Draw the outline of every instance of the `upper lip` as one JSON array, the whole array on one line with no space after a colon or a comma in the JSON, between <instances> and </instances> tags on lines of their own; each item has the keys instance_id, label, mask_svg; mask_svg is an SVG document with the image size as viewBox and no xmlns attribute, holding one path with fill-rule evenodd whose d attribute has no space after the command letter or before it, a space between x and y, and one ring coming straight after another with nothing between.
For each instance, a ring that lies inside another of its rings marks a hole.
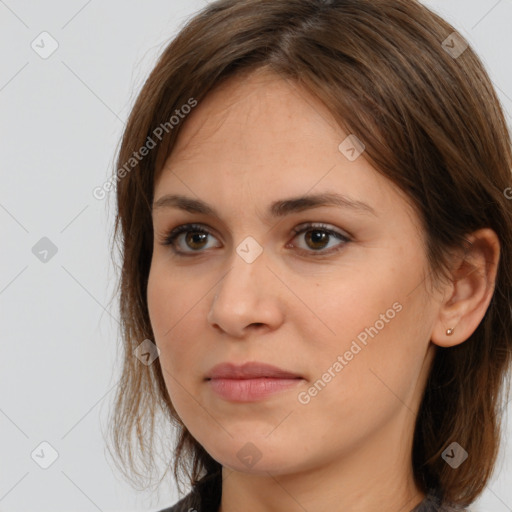
<instances>
[{"instance_id":1,"label":"upper lip","mask_svg":"<svg viewBox=\"0 0 512 512\"><path fill-rule=\"evenodd\" d=\"M284 370L275 366L259 362L248 362L242 365L238 365L231 363L222 363L215 366L211 369L207 376L207 379L217 379L221 378L232 379L244 379L268 377L275 378L286 378L290 379L297 378L301 378L300 375Z\"/></svg>"}]
</instances>

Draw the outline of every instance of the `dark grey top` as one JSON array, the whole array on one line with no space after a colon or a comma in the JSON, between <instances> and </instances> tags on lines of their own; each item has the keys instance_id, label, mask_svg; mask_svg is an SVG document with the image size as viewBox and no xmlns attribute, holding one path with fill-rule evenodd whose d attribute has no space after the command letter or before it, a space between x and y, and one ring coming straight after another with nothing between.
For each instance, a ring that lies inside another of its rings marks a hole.
<instances>
[{"instance_id":1,"label":"dark grey top","mask_svg":"<svg viewBox=\"0 0 512 512\"><path fill-rule=\"evenodd\" d=\"M192 491L174 505L168 508L160 510L159 512L217 512L220 505L221 491L221 473L217 473L203 478L193 487ZM453 505L442 500L442 494L438 491L433 489L429 490L424 500L409 512L467 512L465 508Z\"/></svg>"}]
</instances>

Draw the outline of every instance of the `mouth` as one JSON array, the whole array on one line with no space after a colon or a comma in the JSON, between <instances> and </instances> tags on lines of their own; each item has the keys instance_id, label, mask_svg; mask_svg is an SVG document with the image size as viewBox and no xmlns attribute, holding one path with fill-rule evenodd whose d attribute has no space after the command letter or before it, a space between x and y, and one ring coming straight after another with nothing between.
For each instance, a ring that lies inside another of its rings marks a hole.
<instances>
[{"instance_id":1,"label":"mouth","mask_svg":"<svg viewBox=\"0 0 512 512\"><path fill-rule=\"evenodd\" d=\"M238 402L251 402L258 401L280 392L296 387L302 380L301 378L288 379L284 378L272 378L260 377L262 378L228 379L224 379L220 378L207 380L209 385L216 394L227 401Z\"/></svg>"},{"instance_id":2,"label":"mouth","mask_svg":"<svg viewBox=\"0 0 512 512\"><path fill-rule=\"evenodd\" d=\"M275 394L295 387L304 379L298 374L265 363L251 362L240 365L235 365L231 363L225 363L215 366L210 372L206 380L211 390L225 400L235 402L251 402L261 400Z\"/></svg>"},{"instance_id":3,"label":"mouth","mask_svg":"<svg viewBox=\"0 0 512 512\"><path fill-rule=\"evenodd\" d=\"M257 362L248 362L242 365L238 365L231 363L222 363L213 367L208 374L207 379L253 379L262 378L285 379L291 379L302 378L300 375L269 364Z\"/></svg>"}]
</instances>

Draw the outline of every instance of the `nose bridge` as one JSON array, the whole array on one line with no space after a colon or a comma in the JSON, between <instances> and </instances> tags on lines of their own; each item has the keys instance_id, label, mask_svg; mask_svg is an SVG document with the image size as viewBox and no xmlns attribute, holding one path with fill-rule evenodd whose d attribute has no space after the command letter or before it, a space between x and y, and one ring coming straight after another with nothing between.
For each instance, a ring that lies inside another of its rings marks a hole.
<instances>
[{"instance_id":1,"label":"nose bridge","mask_svg":"<svg viewBox=\"0 0 512 512\"><path fill-rule=\"evenodd\" d=\"M245 239L235 247L230 263L230 267L228 271L218 284L217 289L216 296L222 300L237 301L237 294L246 301L249 300L255 301L261 290L259 289L265 280L264 274L270 273L266 266L266 260L263 249L258 243L258 249L255 244L255 240L251 241Z\"/></svg>"},{"instance_id":2,"label":"nose bridge","mask_svg":"<svg viewBox=\"0 0 512 512\"><path fill-rule=\"evenodd\" d=\"M267 267L267 259L262 247L253 239L248 237L235 247L231 261L230 268L215 288L215 293L208 316L209 323L216 324L225 331L240 335L246 326L255 323L275 324L278 316L278 309L276 301L276 294L272 292L272 285L271 280L275 278Z\"/></svg>"}]
</instances>

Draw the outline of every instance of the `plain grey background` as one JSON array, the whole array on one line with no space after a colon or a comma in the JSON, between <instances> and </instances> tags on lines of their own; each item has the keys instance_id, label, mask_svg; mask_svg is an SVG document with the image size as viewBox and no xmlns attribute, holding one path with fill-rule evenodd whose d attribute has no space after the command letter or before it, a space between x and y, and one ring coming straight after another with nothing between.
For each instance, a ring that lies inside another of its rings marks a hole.
<instances>
[{"instance_id":1,"label":"plain grey background","mask_svg":"<svg viewBox=\"0 0 512 512\"><path fill-rule=\"evenodd\" d=\"M107 307L116 277L109 255L112 215L106 200L95 200L91 191L110 177L119 140L132 103L161 50L187 19L207 3L203 0L100 1L96 0L48 1L0 0L0 123L1 157L0 222L2 237L0 287L0 310L2 345L0 361L0 511L151 511L171 505L179 498L174 487L166 483L153 492L136 492L124 482L108 461L102 433L119 374L115 358L119 328L116 307ZM445 17L473 46L485 62L511 122L512 107L512 30L512 0L430 0L423 2ZM501 512L512 511L512 457L508 441L512 431L505 421L502 450L494 479L481 499L470 509L474 511ZM56 459L46 470L40 466L52 461Z\"/></svg>"}]
</instances>

